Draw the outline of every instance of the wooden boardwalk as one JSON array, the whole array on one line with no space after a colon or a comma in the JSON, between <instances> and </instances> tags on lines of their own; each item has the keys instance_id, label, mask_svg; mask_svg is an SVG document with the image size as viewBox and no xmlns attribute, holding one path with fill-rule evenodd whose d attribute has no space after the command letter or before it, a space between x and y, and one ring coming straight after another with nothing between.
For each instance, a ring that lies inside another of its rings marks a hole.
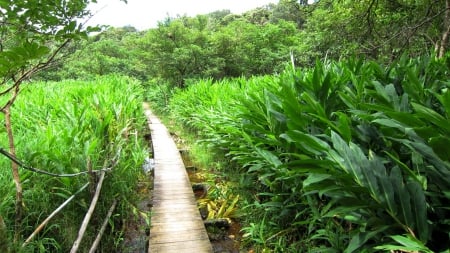
<instances>
[{"instance_id":1,"label":"wooden boardwalk","mask_svg":"<svg viewBox=\"0 0 450 253\"><path fill-rule=\"evenodd\" d=\"M149 246L149 252L154 253L164 253L168 252L183 253L212 253L213 251L195 200L192 188L180 154L171 136L166 128L157 117L153 115L147 105L144 104L145 111L150 127L155 161L153 201Z\"/></svg>"}]
</instances>

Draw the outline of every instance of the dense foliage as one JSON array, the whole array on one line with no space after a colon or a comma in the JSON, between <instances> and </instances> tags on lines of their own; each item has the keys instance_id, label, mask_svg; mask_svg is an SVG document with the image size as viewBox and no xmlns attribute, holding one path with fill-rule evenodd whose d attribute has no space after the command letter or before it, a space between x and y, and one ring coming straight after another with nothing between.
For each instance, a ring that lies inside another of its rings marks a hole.
<instances>
[{"instance_id":1,"label":"dense foliage","mask_svg":"<svg viewBox=\"0 0 450 253\"><path fill-rule=\"evenodd\" d=\"M449 131L449 59L435 60L427 58L412 60L403 58L386 67L373 62L350 60L337 63L319 63L311 70L286 71L283 75L254 78L249 80L239 79L220 82L204 81L177 92L169 105L175 120L197 133L199 138L215 152L224 153L240 170L239 188L248 193L244 210L249 213L244 229L246 237L261 250L274 250L278 252L372 252L383 249L428 252L445 252L449 250L449 212L447 206L450 188Z\"/></svg>"},{"instance_id":2,"label":"dense foliage","mask_svg":"<svg viewBox=\"0 0 450 253\"><path fill-rule=\"evenodd\" d=\"M96 215L102 216L113 198L121 199L114 225L131 205L129 194L135 185L145 150L137 137L142 123L141 105L142 85L157 110L171 113L175 120L193 133L214 152L226 156L229 171L239 171L239 189L245 236L249 245L254 244L257 251L298 252L373 252L379 250L434 252L448 251L450 228L448 207L450 187L449 70L450 0L417 0L305 1L284 0L237 15L224 10L194 17L178 16L164 19L154 28L141 32L132 27L109 28L95 35L87 35L99 29L83 27L83 20L91 15L85 7L96 0L57 1L0 0L0 110L6 128L0 137L3 147L29 165L56 173L70 173L106 167L112 159L119 163L107 177L105 191ZM17 163L0 159L3 168L10 162L13 172L2 171L0 175L0 251L15 250L39 222L61 202L80 188L89 178L56 178L19 170ZM22 250L65 252L71 245L90 197L85 191L79 200ZM122 231L113 226L104 251L119 250ZM27 85L31 78L44 81L55 80L62 82ZM110 74L131 77L125 78L114 76L98 78ZM87 81L62 81L67 79L78 79Z\"/></svg>"},{"instance_id":3,"label":"dense foliage","mask_svg":"<svg viewBox=\"0 0 450 253\"><path fill-rule=\"evenodd\" d=\"M1 0L0 6L0 112L3 116L6 146L11 157L17 156L13 128L12 107L21 91L23 83L36 73L46 68L59 57L62 49L72 41L75 41L87 36L88 32L96 30L95 28L85 27L82 22L91 14L85 10L88 4L96 0L83 0L71 1L59 0L55 1ZM18 162L10 161L10 167L15 189L15 221L14 228L15 232L13 240L16 244L20 240L22 224L25 212L24 208L22 180ZM5 239L2 235L0 250L5 251ZM3 221L3 214L0 214L0 221ZM0 234L5 235L4 230ZM1 224L0 229L5 225Z\"/></svg>"},{"instance_id":4,"label":"dense foliage","mask_svg":"<svg viewBox=\"0 0 450 253\"><path fill-rule=\"evenodd\" d=\"M161 21L157 27L144 31L138 31L132 27L110 28L92 38L87 42L72 49L78 49L71 62L61 66L60 71L49 73L47 78L82 78L110 73L119 73L137 78L144 81L166 82L173 86L186 87L192 79L212 77L217 80L227 77L236 77L280 73L286 65L293 63L297 66L314 66L316 59L338 59L352 56L389 62L396 60L402 55L414 56L435 53L439 56L445 55L448 44L447 38L450 27L450 11L445 0L395 1L366 0L357 2L323 0L310 4L289 0L283 0L276 4L267 5L239 15L233 14L226 10L193 17L179 16Z\"/></svg>"},{"instance_id":5,"label":"dense foliage","mask_svg":"<svg viewBox=\"0 0 450 253\"><path fill-rule=\"evenodd\" d=\"M90 170L97 170L114 166L113 170L107 173L101 196L93 220L102 221L114 198L120 201L103 247L103 251L110 252L120 249L123 234L121 224L130 212L134 197L129 195L136 190L137 181L142 172L140 168L147 151L142 138L142 129L145 124L141 107L142 89L137 81L127 78L110 76L97 79L89 82L69 81L50 83L35 83L26 86L15 104L13 120L16 124L15 132L18 158L28 166L56 174L69 174ZM77 177L55 177L21 169L21 175L24 191L24 216L20 229L20 244L28 237L39 224L62 203L81 188L85 183L91 182L91 186L82 192L31 241L21 252L68 252L76 237L84 215L89 205L95 185L90 175L81 175ZM0 175L0 211L6 224L10 244L14 228L14 187L9 170L1 170ZM86 252L97 232L100 222L94 222L90 227L80 250ZM2 168L6 167L10 161L2 156L0 163ZM5 143L6 136L1 135L1 143ZM18 245L10 245L12 250Z\"/></svg>"}]
</instances>

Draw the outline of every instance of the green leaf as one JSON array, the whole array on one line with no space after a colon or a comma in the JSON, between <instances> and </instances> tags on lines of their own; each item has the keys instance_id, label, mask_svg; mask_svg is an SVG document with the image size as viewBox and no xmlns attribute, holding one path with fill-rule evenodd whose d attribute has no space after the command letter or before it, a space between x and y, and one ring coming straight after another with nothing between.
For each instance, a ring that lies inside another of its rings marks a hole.
<instances>
[{"instance_id":1,"label":"green leaf","mask_svg":"<svg viewBox=\"0 0 450 253\"><path fill-rule=\"evenodd\" d=\"M303 182L303 188L306 188L312 184L315 184L319 182L323 181L332 177L332 175L326 174L321 174L311 173Z\"/></svg>"},{"instance_id":2,"label":"green leaf","mask_svg":"<svg viewBox=\"0 0 450 253\"><path fill-rule=\"evenodd\" d=\"M380 186L380 193L379 197L382 203L387 207L387 211L389 212L391 216L397 216L397 205L395 197L395 193L396 193L393 188L393 186L391 178L386 175L379 175L377 179L378 182Z\"/></svg>"},{"instance_id":3,"label":"green leaf","mask_svg":"<svg viewBox=\"0 0 450 253\"><path fill-rule=\"evenodd\" d=\"M267 150L261 149L256 147L255 149L258 154L259 154L261 158L265 159L271 165L275 168L279 167L282 163L276 155L275 155L271 152Z\"/></svg>"},{"instance_id":4,"label":"green leaf","mask_svg":"<svg viewBox=\"0 0 450 253\"><path fill-rule=\"evenodd\" d=\"M413 237L409 235L405 236L397 235L393 235L395 236L390 236L390 237L401 245L396 245L388 244L382 245L375 247L375 249L384 250L391 250L410 251L417 251L425 253L432 253L434 252L427 247L420 241Z\"/></svg>"},{"instance_id":5,"label":"green leaf","mask_svg":"<svg viewBox=\"0 0 450 253\"><path fill-rule=\"evenodd\" d=\"M339 131L340 134L346 142L350 142L351 140L351 123L348 117L345 113L339 112L335 112L334 114L338 115L339 120L339 124L337 125L336 130Z\"/></svg>"},{"instance_id":6,"label":"green leaf","mask_svg":"<svg viewBox=\"0 0 450 253\"><path fill-rule=\"evenodd\" d=\"M323 217L330 217L328 218L337 217L341 217L341 218L352 213L356 211L362 210L370 207L366 205L349 205L347 202L346 205L339 206L330 210L330 211L324 214Z\"/></svg>"},{"instance_id":7,"label":"green leaf","mask_svg":"<svg viewBox=\"0 0 450 253\"><path fill-rule=\"evenodd\" d=\"M354 252L360 248L362 246L369 240L373 238L387 229L391 227L389 226L381 226L383 227L377 229L373 231L365 232L357 232L356 235L352 236L352 238L349 243L347 248L345 249L344 253L350 253Z\"/></svg>"},{"instance_id":8,"label":"green leaf","mask_svg":"<svg viewBox=\"0 0 450 253\"><path fill-rule=\"evenodd\" d=\"M333 144L333 146L336 152L330 151L329 154L330 158L337 162L341 169L352 175L355 182L364 187L368 188L371 193L372 198L379 202L378 196L380 196L380 193L378 184L374 174L374 169L378 169L375 167L381 164L369 161L360 148L352 142L348 145L339 135L334 132L331 132L331 137Z\"/></svg>"},{"instance_id":9,"label":"green leaf","mask_svg":"<svg viewBox=\"0 0 450 253\"><path fill-rule=\"evenodd\" d=\"M433 92L434 96L440 101L443 107L443 108L447 115L447 118L450 117L450 96L449 87L447 87L442 89L441 90L442 94L439 94L435 92Z\"/></svg>"},{"instance_id":10,"label":"green leaf","mask_svg":"<svg viewBox=\"0 0 450 253\"><path fill-rule=\"evenodd\" d=\"M280 135L280 137L299 146L308 152L316 155L320 155L327 151L330 148L328 144L324 141L312 135L306 134L300 131L296 130L291 130L293 131L289 131L285 134Z\"/></svg>"},{"instance_id":11,"label":"green leaf","mask_svg":"<svg viewBox=\"0 0 450 253\"><path fill-rule=\"evenodd\" d=\"M300 97L303 99L308 106L309 107L305 107L305 110L312 111L310 112L316 114L315 116L319 118L327 119L327 116L323 107L312 95L306 92L303 92ZM308 109L310 108L311 110Z\"/></svg>"},{"instance_id":12,"label":"green leaf","mask_svg":"<svg viewBox=\"0 0 450 253\"><path fill-rule=\"evenodd\" d=\"M412 102L411 104L417 114L422 118L432 123L448 133L450 133L450 121L435 111L431 109L417 103Z\"/></svg>"},{"instance_id":13,"label":"green leaf","mask_svg":"<svg viewBox=\"0 0 450 253\"><path fill-rule=\"evenodd\" d=\"M397 205L399 211L398 215L406 226L410 227L414 226L413 211L411 204L411 196L406 187L402 179L403 177L398 166L396 166L392 169L390 177L390 181L393 187L392 191L396 193L396 199L394 199L392 204ZM399 203L396 204L397 200Z\"/></svg>"},{"instance_id":14,"label":"green leaf","mask_svg":"<svg viewBox=\"0 0 450 253\"><path fill-rule=\"evenodd\" d=\"M413 220L411 227L414 227L416 233L421 241L426 243L429 238L430 234L430 227L427 220L427 202L423 190L418 183L414 182L410 182L405 186L408 190L411 197L411 211L414 215Z\"/></svg>"},{"instance_id":15,"label":"green leaf","mask_svg":"<svg viewBox=\"0 0 450 253\"><path fill-rule=\"evenodd\" d=\"M446 161L450 161L450 145L448 145L450 142L450 138L446 136L440 135L439 136L433 137L429 139L429 144L433 150L441 159Z\"/></svg>"},{"instance_id":16,"label":"green leaf","mask_svg":"<svg viewBox=\"0 0 450 253\"><path fill-rule=\"evenodd\" d=\"M424 181L423 177L417 174L410 168L404 163L400 161L397 157L392 154L388 152L385 152L385 154L389 156L397 165L399 165L403 172L407 174L411 179L413 179L420 184L421 184L424 189L426 189L426 181ZM421 156L417 154L416 156Z\"/></svg>"}]
</instances>

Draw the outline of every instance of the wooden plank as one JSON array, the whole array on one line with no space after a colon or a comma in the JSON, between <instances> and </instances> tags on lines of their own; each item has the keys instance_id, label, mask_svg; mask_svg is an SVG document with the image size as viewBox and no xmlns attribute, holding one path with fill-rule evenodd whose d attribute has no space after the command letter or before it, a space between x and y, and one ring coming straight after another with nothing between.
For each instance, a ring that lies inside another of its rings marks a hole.
<instances>
[{"instance_id":1,"label":"wooden plank","mask_svg":"<svg viewBox=\"0 0 450 253\"><path fill-rule=\"evenodd\" d=\"M163 212L160 210L157 211L152 213L153 216L151 221L152 227L157 227L166 222L174 222L191 221L199 222L203 225L203 221L201 217L197 215L193 212L178 212L174 210L167 212ZM161 214L165 214L162 217Z\"/></svg>"},{"instance_id":2,"label":"wooden plank","mask_svg":"<svg viewBox=\"0 0 450 253\"><path fill-rule=\"evenodd\" d=\"M152 224L152 227L150 231L150 235L154 233L166 233L170 235L176 236L179 233L186 231L191 232L191 235L193 238L196 237L196 234L205 232L206 235L205 229L203 223L194 221L196 222L192 222L170 223L160 223ZM150 241L151 245L152 241Z\"/></svg>"},{"instance_id":3,"label":"wooden plank","mask_svg":"<svg viewBox=\"0 0 450 253\"><path fill-rule=\"evenodd\" d=\"M190 232L192 231L187 231L184 233L177 233L176 235L165 233L154 233L150 235L150 240L152 240L153 244L169 243L178 242L183 242L195 240L209 240L208 236L206 234L202 233L194 233L196 237L193 237L193 233Z\"/></svg>"},{"instance_id":4,"label":"wooden plank","mask_svg":"<svg viewBox=\"0 0 450 253\"><path fill-rule=\"evenodd\" d=\"M184 203L162 202L164 203L160 203L156 206L155 204L153 207L154 208L158 207L159 208L169 210L179 210L181 211L185 209L187 210L190 208L197 208L197 205Z\"/></svg>"},{"instance_id":5,"label":"wooden plank","mask_svg":"<svg viewBox=\"0 0 450 253\"><path fill-rule=\"evenodd\" d=\"M152 212L152 222L156 224L156 223L160 223L164 221L169 221L171 222L175 220L177 221L182 220L190 219L197 220L202 220L200 216L193 215L193 213L191 212L181 212L176 210L172 210L168 212L161 212L161 209L160 212Z\"/></svg>"},{"instance_id":6,"label":"wooden plank","mask_svg":"<svg viewBox=\"0 0 450 253\"><path fill-rule=\"evenodd\" d=\"M205 243L205 240L196 240L194 241L179 242L169 243L163 243L159 244L151 245L150 252L166 252L177 253L184 252L189 253L208 252L212 252L211 245L210 243Z\"/></svg>"},{"instance_id":7,"label":"wooden plank","mask_svg":"<svg viewBox=\"0 0 450 253\"><path fill-rule=\"evenodd\" d=\"M179 197L184 197L187 195L193 194L193 190L190 188L175 187L165 186L167 187L162 187L153 190L153 195L157 197L157 198L161 196L162 197L166 197L162 195L169 194L170 196L170 194L174 195L178 194L181 196Z\"/></svg>"},{"instance_id":8,"label":"wooden plank","mask_svg":"<svg viewBox=\"0 0 450 253\"><path fill-rule=\"evenodd\" d=\"M153 115L147 107L145 114L148 119L152 137L152 142L155 162L154 177L153 202L149 243L149 252L162 253L170 252L183 253L187 252L204 253L209 253L213 252L212 247L207 234L196 203L191 185L180 154L168 131L158 118Z\"/></svg>"},{"instance_id":9,"label":"wooden plank","mask_svg":"<svg viewBox=\"0 0 450 253\"><path fill-rule=\"evenodd\" d=\"M163 213L167 213L171 215L185 213L189 213L193 216L195 216L192 219L196 218L198 216L197 213L196 207L192 206L192 208L188 209L182 209L184 210L177 209L171 208L173 209L169 209L166 207L163 208L159 207L154 207L152 211L155 215L160 215Z\"/></svg>"},{"instance_id":10,"label":"wooden plank","mask_svg":"<svg viewBox=\"0 0 450 253\"><path fill-rule=\"evenodd\" d=\"M159 199L155 198L157 199L153 199L153 206L165 206L169 204L173 204L186 205L191 206L189 205L195 206L198 204L191 198L182 198L164 199Z\"/></svg>"},{"instance_id":11,"label":"wooden plank","mask_svg":"<svg viewBox=\"0 0 450 253\"><path fill-rule=\"evenodd\" d=\"M192 198L188 195L186 194L190 194L190 192L184 191L164 191L163 194L161 194L157 195L157 193L153 193L155 194L153 198L155 200L163 200L180 199L190 199Z\"/></svg>"}]
</instances>

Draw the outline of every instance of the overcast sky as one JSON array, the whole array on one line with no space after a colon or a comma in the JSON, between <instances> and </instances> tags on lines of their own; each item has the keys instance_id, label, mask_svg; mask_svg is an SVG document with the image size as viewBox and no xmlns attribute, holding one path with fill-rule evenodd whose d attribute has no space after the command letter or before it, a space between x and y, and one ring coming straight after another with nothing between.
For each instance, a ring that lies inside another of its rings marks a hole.
<instances>
[{"instance_id":1,"label":"overcast sky","mask_svg":"<svg viewBox=\"0 0 450 253\"><path fill-rule=\"evenodd\" d=\"M89 21L88 25L104 24L119 27L130 25L140 30L156 27L158 21L162 21L167 17L174 17L178 14L183 15L194 16L198 14L204 14L219 10L227 9L234 13L238 14L270 3L278 3L278 0L158 0L128 0L128 5L118 0L98 0L98 3L90 6L90 10L99 12Z\"/></svg>"}]
</instances>

